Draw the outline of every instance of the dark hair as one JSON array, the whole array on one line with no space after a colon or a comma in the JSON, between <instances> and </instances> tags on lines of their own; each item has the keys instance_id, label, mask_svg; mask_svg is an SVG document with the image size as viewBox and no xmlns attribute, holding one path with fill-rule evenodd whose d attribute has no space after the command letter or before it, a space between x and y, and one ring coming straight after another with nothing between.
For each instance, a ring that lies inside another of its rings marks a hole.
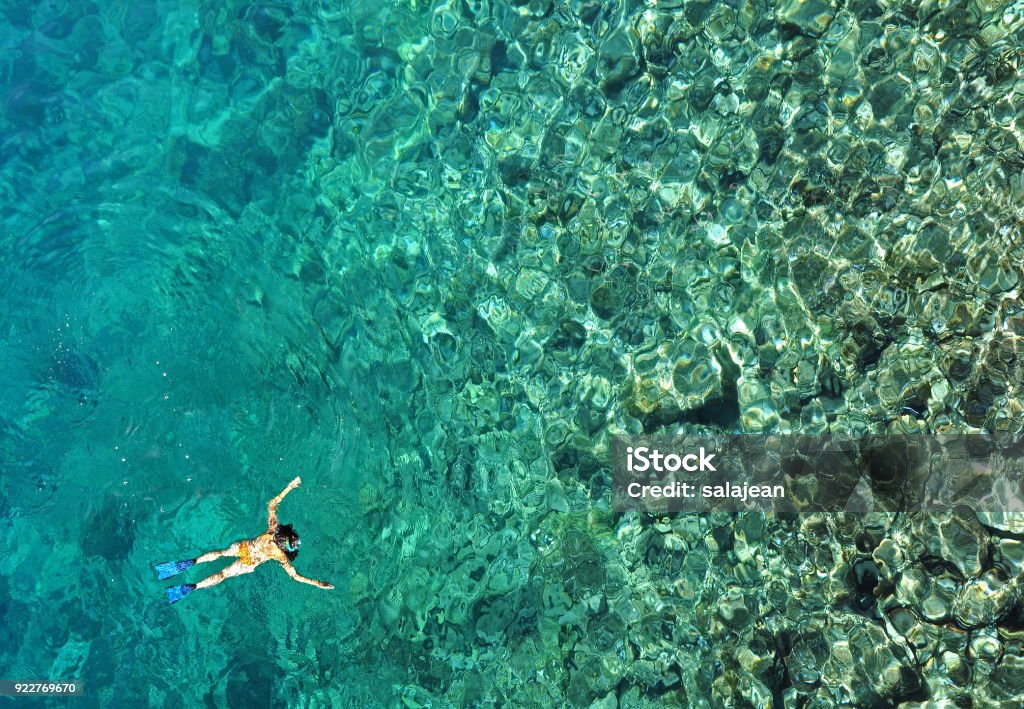
<instances>
[{"instance_id":1,"label":"dark hair","mask_svg":"<svg viewBox=\"0 0 1024 709\"><path fill-rule=\"evenodd\" d=\"M291 524L279 524L274 531L274 541L291 562L297 557L298 549L288 550L289 543L292 547L297 547L299 540L299 536Z\"/></svg>"}]
</instances>

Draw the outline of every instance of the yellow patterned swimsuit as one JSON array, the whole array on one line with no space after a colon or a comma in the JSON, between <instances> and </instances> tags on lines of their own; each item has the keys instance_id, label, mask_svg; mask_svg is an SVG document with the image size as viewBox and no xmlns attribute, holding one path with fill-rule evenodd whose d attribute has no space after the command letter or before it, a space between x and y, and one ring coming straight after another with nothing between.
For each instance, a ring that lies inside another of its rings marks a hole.
<instances>
[{"instance_id":1,"label":"yellow patterned swimsuit","mask_svg":"<svg viewBox=\"0 0 1024 709\"><path fill-rule=\"evenodd\" d=\"M239 546L238 555L239 561L245 565L254 565L248 542L241 542Z\"/></svg>"}]
</instances>

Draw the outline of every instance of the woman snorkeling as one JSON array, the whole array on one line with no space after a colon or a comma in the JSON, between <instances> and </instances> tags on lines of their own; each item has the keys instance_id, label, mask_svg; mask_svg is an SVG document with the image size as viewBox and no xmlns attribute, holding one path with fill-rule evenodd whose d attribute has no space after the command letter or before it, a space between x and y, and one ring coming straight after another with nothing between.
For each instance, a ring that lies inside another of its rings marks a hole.
<instances>
[{"instance_id":1,"label":"woman snorkeling","mask_svg":"<svg viewBox=\"0 0 1024 709\"><path fill-rule=\"evenodd\" d=\"M269 560L277 560L294 580L327 589L334 589L331 584L299 575L292 564L299 551L300 539L292 525L277 523L277 507L287 494L301 484L301 477L296 477L283 491L268 503L268 530L254 539L237 542L223 550L209 552L194 559L157 564L155 568L161 581L183 572L195 565L224 557L233 556L239 559L219 572L209 576L196 584L183 584L166 589L169 603L174 603L195 590L213 586L228 578L250 573L259 565Z\"/></svg>"}]
</instances>

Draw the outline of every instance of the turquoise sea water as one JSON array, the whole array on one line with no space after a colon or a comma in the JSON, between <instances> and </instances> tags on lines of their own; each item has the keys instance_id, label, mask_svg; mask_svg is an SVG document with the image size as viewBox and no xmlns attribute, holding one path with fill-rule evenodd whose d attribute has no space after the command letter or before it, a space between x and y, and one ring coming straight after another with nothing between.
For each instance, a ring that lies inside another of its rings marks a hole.
<instances>
[{"instance_id":1,"label":"turquoise sea water","mask_svg":"<svg viewBox=\"0 0 1024 709\"><path fill-rule=\"evenodd\" d=\"M1024 5L1005 1L816 0L695 2L516 1L224 3L2 2L0 9L0 679L82 679L85 706L746 707L1019 706L1024 699L1023 529L985 526L968 509L926 516L837 516L785 522L758 513L660 518L610 509L610 437L622 433L858 433L1017 432L1023 427L1024 313L1019 293L1024 239ZM222 547L265 530L266 502L298 474L304 481L279 510L303 535L298 572L334 583L331 592L296 584L270 565L169 606L151 565Z\"/></svg>"}]
</instances>

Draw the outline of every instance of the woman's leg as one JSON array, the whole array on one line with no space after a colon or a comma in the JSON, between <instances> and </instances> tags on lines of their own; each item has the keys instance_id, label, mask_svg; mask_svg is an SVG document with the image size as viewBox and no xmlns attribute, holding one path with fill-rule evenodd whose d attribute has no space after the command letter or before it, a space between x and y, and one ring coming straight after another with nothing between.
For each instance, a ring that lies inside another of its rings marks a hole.
<instances>
[{"instance_id":1,"label":"woman's leg","mask_svg":"<svg viewBox=\"0 0 1024 709\"><path fill-rule=\"evenodd\" d=\"M196 588L205 588L213 586L223 581L228 578L249 573L255 569L254 565L243 564L238 560L221 571L206 578L196 584Z\"/></svg>"},{"instance_id":2,"label":"woman's leg","mask_svg":"<svg viewBox=\"0 0 1024 709\"><path fill-rule=\"evenodd\" d=\"M241 542L236 542L226 549L208 552L194 559L196 563L202 563L218 559L227 556L237 556Z\"/></svg>"},{"instance_id":3,"label":"woman's leg","mask_svg":"<svg viewBox=\"0 0 1024 709\"><path fill-rule=\"evenodd\" d=\"M226 549L208 552L194 559L188 559L179 561L156 564L154 568L157 572L161 580L167 579L186 571L196 564L215 560L227 556L237 556L241 542L236 542Z\"/></svg>"},{"instance_id":4,"label":"woman's leg","mask_svg":"<svg viewBox=\"0 0 1024 709\"><path fill-rule=\"evenodd\" d=\"M196 584L185 584L165 589L169 603L176 603L197 588L204 588L215 585L227 578L248 573L254 570L255 566L243 563L239 560L233 563L221 571L206 578ZM226 549L209 552L192 561L158 565L157 569L160 573L161 579L177 574L197 563L209 561L227 556L238 555L241 542L237 542ZM173 565L173 569L163 568Z\"/></svg>"}]
</instances>

